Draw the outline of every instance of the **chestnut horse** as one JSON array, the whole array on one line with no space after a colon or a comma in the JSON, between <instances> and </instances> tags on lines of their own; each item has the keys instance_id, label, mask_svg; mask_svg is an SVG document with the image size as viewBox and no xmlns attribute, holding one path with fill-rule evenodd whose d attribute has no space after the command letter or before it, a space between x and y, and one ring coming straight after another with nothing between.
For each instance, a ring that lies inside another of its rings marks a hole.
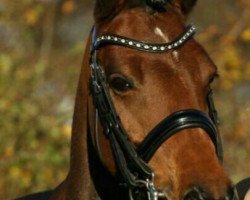
<instances>
[{"instance_id":1,"label":"chestnut horse","mask_svg":"<svg viewBox=\"0 0 250 200\"><path fill-rule=\"evenodd\" d=\"M222 152L219 135L217 129L217 118L211 95L210 85L217 73L216 67L204 50L194 38L195 27L185 25L187 17L197 0L97 0L95 10L95 25L90 35L84 58L77 92L73 123L70 168L67 178L55 190L28 196L20 199L65 199L84 200L97 199L122 200L167 199L171 200L190 199L237 199L231 182L225 173L221 164L222 158Z\"/></svg>"}]
</instances>

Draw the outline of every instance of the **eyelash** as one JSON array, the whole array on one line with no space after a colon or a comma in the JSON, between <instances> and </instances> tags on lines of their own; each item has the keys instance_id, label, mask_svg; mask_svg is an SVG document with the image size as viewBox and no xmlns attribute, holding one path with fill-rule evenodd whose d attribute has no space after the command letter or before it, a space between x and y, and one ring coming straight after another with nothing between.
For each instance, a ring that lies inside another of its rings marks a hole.
<instances>
[{"instance_id":1,"label":"eyelash","mask_svg":"<svg viewBox=\"0 0 250 200\"><path fill-rule=\"evenodd\" d=\"M214 80L219 79L220 75L216 72L217 73L213 74L212 78L210 78L209 83L210 85Z\"/></svg>"}]
</instances>

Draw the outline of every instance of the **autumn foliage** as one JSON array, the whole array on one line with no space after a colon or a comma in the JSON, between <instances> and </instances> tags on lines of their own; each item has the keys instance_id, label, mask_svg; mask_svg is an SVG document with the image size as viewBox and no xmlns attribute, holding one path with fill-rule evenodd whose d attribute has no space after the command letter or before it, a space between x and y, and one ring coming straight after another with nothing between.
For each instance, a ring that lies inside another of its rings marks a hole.
<instances>
[{"instance_id":1,"label":"autumn foliage","mask_svg":"<svg viewBox=\"0 0 250 200\"><path fill-rule=\"evenodd\" d=\"M71 125L76 87L78 79L85 42L93 21L92 17L93 1L89 0L63 0L59 1L49 0L26 0L22 1L12 0L0 0L0 178L0 199L9 199L24 194L52 188L59 184L66 177L69 164L69 158ZM200 1L195 9L190 21L196 24L199 31L197 38L209 53L218 66L220 78L214 84L216 105L221 118L221 131L225 153L225 168L232 178L236 182L250 174L250 43L250 0L223 0L219 1L211 0L209 1Z\"/></svg>"}]
</instances>

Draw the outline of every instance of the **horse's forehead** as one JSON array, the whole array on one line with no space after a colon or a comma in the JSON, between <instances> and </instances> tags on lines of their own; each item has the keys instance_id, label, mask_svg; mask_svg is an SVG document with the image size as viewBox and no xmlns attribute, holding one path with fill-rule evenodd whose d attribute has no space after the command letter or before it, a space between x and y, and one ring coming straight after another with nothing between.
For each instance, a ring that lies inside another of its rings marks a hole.
<instances>
[{"instance_id":1,"label":"horse's forehead","mask_svg":"<svg viewBox=\"0 0 250 200\"><path fill-rule=\"evenodd\" d=\"M167 39L173 39L180 34L185 30L185 25L178 15L172 11L168 11L160 13L159 12L151 13L146 10L147 9L141 8L133 8L135 9L126 10L122 12L113 19L108 26L105 31L120 35L125 35L125 36L140 40L148 40L148 42L166 42Z\"/></svg>"},{"instance_id":2,"label":"horse's forehead","mask_svg":"<svg viewBox=\"0 0 250 200\"><path fill-rule=\"evenodd\" d=\"M167 43L176 40L185 30L185 24L179 16L173 11L167 11L164 13L149 13L141 8L134 8L136 9L127 10L122 12L118 15L108 24L103 32L121 35L138 40L153 43ZM215 68L208 56L196 42L188 43L192 45L185 45L186 48L178 49L162 56L162 54L150 54L138 52L138 54L133 50L126 48L122 48L118 46L110 46L105 51L105 58L109 53L110 57L107 62L111 62L112 69L114 66L123 67L125 65L134 69L135 61L147 61L146 66L144 62L139 62L143 64L141 67L146 72L150 68L150 64L154 66L157 58L157 68L163 68L167 71L175 69L179 71L186 70L193 72L204 74L200 76L208 77L208 74L211 74L210 71L214 71ZM188 51L188 56L185 56L184 51ZM206 67L199 67L197 66L205 66ZM200 69L203 69L201 73Z\"/></svg>"}]
</instances>

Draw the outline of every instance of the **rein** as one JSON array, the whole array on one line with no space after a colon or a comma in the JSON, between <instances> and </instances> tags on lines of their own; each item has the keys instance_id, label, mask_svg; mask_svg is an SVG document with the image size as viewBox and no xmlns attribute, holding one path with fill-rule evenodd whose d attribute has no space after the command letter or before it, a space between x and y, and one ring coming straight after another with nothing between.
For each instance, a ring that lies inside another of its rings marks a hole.
<instances>
[{"instance_id":1,"label":"rein","mask_svg":"<svg viewBox=\"0 0 250 200\"><path fill-rule=\"evenodd\" d=\"M192 38L195 33L195 26L189 25L184 33L177 37L173 42L160 44L148 43L113 34L106 34L97 36L95 28L92 31L92 44L90 66L91 70L90 85L90 92L93 98L94 110L95 141L97 154L101 155L97 138L99 134L97 128L99 119L103 128L105 135L109 139L117 168L117 176L121 185L127 189L130 200L139 199L158 200L158 198L166 198L163 193L155 188L154 183L154 173L148 164L147 164L157 150L165 141L175 134L184 129L195 128L202 128L208 135L214 144L218 158L223 161L223 154L220 136L217 129L218 123L217 113L214 106L212 95L212 91L209 92L207 100L209 111L209 116L199 110L189 109L178 111L170 115L161 122L151 131L137 148L128 138L126 131L123 127L118 114L115 109L108 88L104 71L97 61L97 51L104 46L109 45L115 45L153 53L161 53L179 48Z\"/></svg>"}]
</instances>

